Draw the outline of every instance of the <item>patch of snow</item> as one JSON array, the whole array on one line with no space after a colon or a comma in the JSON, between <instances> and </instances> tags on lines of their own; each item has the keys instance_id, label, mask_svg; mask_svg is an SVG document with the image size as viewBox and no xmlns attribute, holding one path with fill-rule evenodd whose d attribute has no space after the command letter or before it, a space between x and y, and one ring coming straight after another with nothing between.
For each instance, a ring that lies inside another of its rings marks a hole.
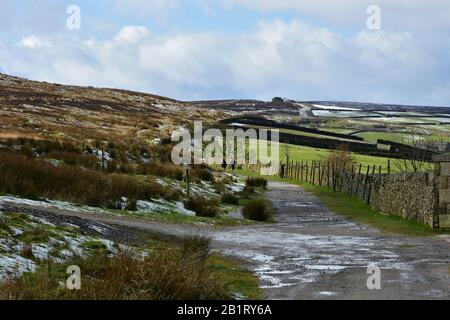
<instances>
[{"instance_id":1,"label":"patch of snow","mask_svg":"<svg viewBox=\"0 0 450 320\"><path fill-rule=\"evenodd\" d=\"M355 108L341 107L333 106L329 106L323 105L313 104L314 107L321 109L328 110L345 111L361 111L361 109Z\"/></svg>"},{"instance_id":2,"label":"patch of snow","mask_svg":"<svg viewBox=\"0 0 450 320\"><path fill-rule=\"evenodd\" d=\"M93 225L89 225L89 228L95 231L100 234L105 234L107 230L108 229L97 226Z\"/></svg>"},{"instance_id":3,"label":"patch of snow","mask_svg":"<svg viewBox=\"0 0 450 320\"><path fill-rule=\"evenodd\" d=\"M175 202L175 205L177 209L177 213L178 212L187 216L196 216L196 213L193 211L189 210L185 208L183 203L181 202Z\"/></svg>"},{"instance_id":4,"label":"patch of snow","mask_svg":"<svg viewBox=\"0 0 450 320\"><path fill-rule=\"evenodd\" d=\"M318 292L318 295L325 296L336 296L337 294L336 292L326 291L325 291Z\"/></svg>"},{"instance_id":5,"label":"patch of snow","mask_svg":"<svg viewBox=\"0 0 450 320\"><path fill-rule=\"evenodd\" d=\"M174 203L164 200L156 200L152 202L148 201L138 201L137 204L138 212L141 213L178 213L189 216L195 216L194 212L184 208L184 204L181 202L174 202Z\"/></svg>"},{"instance_id":6,"label":"patch of snow","mask_svg":"<svg viewBox=\"0 0 450 320\"><path fill-rule=\"evenodd\" d=\"M9 226L9 228L14 236L16 236L20 235L24 233L24 231L20 229L13 226Z\"/></svg>"},{"instance_id":7,"label":"patch of snow","mask_svg":"<svg viewBox=\"0 0 450 320\"><path fill-rule=\"evenodd\" d=\"M0 280L4 280L12 276L19 276L26 272L35 272L36 268L35 263L31 260L24 258L19 255L15 254L8 255L0 254Z\"/></svg>"},{"instance_id":8,"label":"patch of snow","mask_svg":"<svg viewBox=\"0 0 450 320\"><path fill-rule=\"evenodd\" d=\"M112 159L112 158L111 154L105 151L101 152L103 151L98 149L93 149L92 151L93 155L97 157L100 160L102 160L103 157L105 161L111 161Z\"/></svg>"},{"instance_id":9,"label":"patch of snow","mask_svg":"<svg viewBox=\"0 0 450 320\"><path fill-rule=\"evenodd\" d=\"M32 247L32 252L34 257L40 260L46 260L50 258L51 258L49 254L53 248L52 246L45 244L33 244Z\"/></svg>"}]
</instances>

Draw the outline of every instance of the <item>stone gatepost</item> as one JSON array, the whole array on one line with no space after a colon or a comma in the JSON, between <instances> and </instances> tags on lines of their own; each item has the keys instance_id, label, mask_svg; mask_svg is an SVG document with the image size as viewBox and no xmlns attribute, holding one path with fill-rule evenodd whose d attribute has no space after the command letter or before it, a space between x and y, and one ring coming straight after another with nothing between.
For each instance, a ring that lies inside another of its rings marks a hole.
<instances>
[{"instance_id":1,"label":"stone gatepost","mask_svg":"<svg viewBox=\"0 0 450 320\"><path fill-rule=\"evenodd\" d=\"M450 228L450 153L446 153L434 156L433 160L435 161L435 169L437 205L436 212L434 220L434 227L439 228Z\"/></svg>"}]
</instances>

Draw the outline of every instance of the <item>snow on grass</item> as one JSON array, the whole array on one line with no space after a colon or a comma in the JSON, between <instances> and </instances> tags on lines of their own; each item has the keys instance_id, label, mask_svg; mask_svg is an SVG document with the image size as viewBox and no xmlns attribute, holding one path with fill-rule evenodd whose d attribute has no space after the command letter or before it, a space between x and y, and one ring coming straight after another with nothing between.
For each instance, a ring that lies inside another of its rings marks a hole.
<instances>
[{"instance_id":1,"label":"snow on grass","mask_svg":"<svg viewBox=\"0 0 450 320\"><path fill-rule=\"evenodd\" d=\"M359 111L347 111L327 110L314 110L312 111L314 115L314 116L321 117L330 117L343 118L347 118L363 116L369 116L373 114L365 112Z\"/></svg>"},{"instance_id":2,"label":"snow on grass","mask_svg":"<svg viewBox=\"0 0 450 320\"><path fill-rule=\"evenodd\" d=\"M41 261L50 260L59 263L63 263L66 259L76 255L80 256L84 256L93 249L82 245L88 243L102 243L111 254L117 253L114 242L100 237L87 236L81 235L75 232L68 231L62 227L56 226L45 219L26 215L19 215L15 213L6 213L0 211L1 216L8 228L3 228L0 238L0 281L12 277L19 276L25 272L34 272ZM26 243L20 236L32 229L41 231L49 236L48 241L36 243ZM23 250L26 244L32 251L29 256L23 256Z\"/></svg>"},{"instance_id":3,"label":"snow on grass","mask_svg":"<svg viewBox=\"0 0 450 320\"><path fill-rule=\"evenodd\" d=\"M179 213L188 216L195 216L195 212L188 210L184 208L184 204L181 202L171 202L164 200L156 200L152 202L146 201L138 201L137 203L138 213Z\"/></svg>"},{"instance_id":4,"label":"snow on grass","mask_svg":"<svg viewBox=\"0 0 450 320\"><path fill-rule=\"evenodd\" d=\"M63 201L49 200L32 200L11 196L0 196L0 210L2 205L23 205L30 206L34 208L49 208L75 212L90 213L96 213L112 215L122 215L137 213L137 214L150 213L178 213L190 216L195 215L192 211L186 210L181 202L172 202L160 199L149 201L137 201L138 212L130 212L123 210L111 210L86 206L81 206ZM210 190L206 191L202 188L198 188L197 192L211 192Z\"/></svg>"},{"instance_id":5,"label":"snow on grass","mask_svg":"<svg viewBox=\"0 0 450 320\"><path fill-rule=\"evenodd\" d=\"M233 192L233 193L237 193L242 192L245 186L245 184L243 183L237 183L235 184L226 184L225 187L227 190Z\"/></svg>"},{"instance_id":6,"label":"snow on grass","mask_svg":"<svg viewBox=\"0 0 450 320\"><path fill-rule=\"evenodd\" d=\"M0 280L5 280L11 277L20 275L26 272L34 272L36 269L36 264L31 260L24 258L19 255L15 254L0 254Z\"/></svg>"},{"instance_id":7,"label":"snow on grass","mask_svg":"<svg viewBox=\"0 0 450 320\"><path fill-rule=\"evenodd\" d=\"M187 216L196 216L196 213L193 211L189 210L185 208L183 203L181 202L175 202L175 205L177 209L177 211Z\"/></svg>"},{"instance_id":8,"label":"snow on grass","mask_svg":"<svg viewBox=\"0 0 450 320\"><path fill-rule=\"evenodd\" d=\"M103 160L108 161L112 160L112 158L111 154L105 151L104 151L97 149L93 149L92 151L93 155L97 157L100 160L105 159Z\"/></svg>"}]
</instances>

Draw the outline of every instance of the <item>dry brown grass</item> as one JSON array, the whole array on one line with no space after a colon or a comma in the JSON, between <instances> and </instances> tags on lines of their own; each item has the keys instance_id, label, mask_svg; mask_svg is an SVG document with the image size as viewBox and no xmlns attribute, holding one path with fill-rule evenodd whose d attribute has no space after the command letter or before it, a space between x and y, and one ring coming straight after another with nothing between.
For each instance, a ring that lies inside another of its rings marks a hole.
<instances>
[{"instance_id":1,"label":"dry brown grass","mask_svg":"<svg viewBox=\"0 0 450 320\"><path fill-rule=\"evenodd\" d=\"M74 166L66 166L56 167L42 161L32 160L18 154L7 152L0 152L0 192L3 193L32 198L50 198L98 207L117 208L123 196L131 200L147 200L161 197L172 200L177 197L172 190L168 190L156 183L138 181L132 177L116 174L108 174L92 170L84 169Z\"/></svg>"},{"instance_id":2,"label":"dry brown grass","mask_svg":"<svg viewBox=\"0 0 450 320\"><path fill-rule=\"evenodd\" d=\"M143 164L139 166L138 172L139 174L159 176L160 177L165 177L175 179L181 181L183 178L184 170L181 166L177 166L170 163L164 163L158 160L152 162L148 164Z\"/></svg>"}]
</instances>

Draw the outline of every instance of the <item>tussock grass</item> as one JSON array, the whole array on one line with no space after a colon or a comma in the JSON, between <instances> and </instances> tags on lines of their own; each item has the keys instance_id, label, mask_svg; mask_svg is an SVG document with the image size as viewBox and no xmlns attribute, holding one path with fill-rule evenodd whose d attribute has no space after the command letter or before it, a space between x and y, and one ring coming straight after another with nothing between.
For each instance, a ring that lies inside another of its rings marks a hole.
<instances>
[{"instance_id":1,"label":"tussock grass","mask_svg":"<svg viewBox=\"0 0 450 320\"><path fill-rule=\"evenodd\" d=\"M198 195L192 196L187 199L184 203L185 208L195 212L197 216L201 217L205 217L214 218L218 216L220 212L217 201L213 200L209 200L203 196Z\"/></svg>"},{"instance_id":2,"label":"tussock grass","mask_svg":"<svg viewBox=\"0 0 450 320\"><path fill-rule=\"evenodd\" d=\"M229 193L224 193L221 198L221 202L225 204L231 204L235 205L239 204L239 197L233 193L231 193L227 192Z\"/></svg>"},{"instance_id":3,"label":"tussock grass","mask_svg":"<svg viewBox=\"0 0 450 320\"><path fill-rule=\"evenodd\" d=\"M245 218L251 220L265 222L271 222L274 220L273 213L273 208L271 203L267 199L261 198L256 198L251 200L246 204L242 210L242 213Z\"/></svg>"},{"instance_id":4,"label":"tussock grass","mask_svg":"<svg viewBox=\"0 0 450 320\"><path fill-rule=\"evenodd\" d=\"M259 177L252 177L248 176L246 180L246 186L255 188L260 187L264 189L267 189L268 182L267 179Z\"/></svg>"}]
</instances>

